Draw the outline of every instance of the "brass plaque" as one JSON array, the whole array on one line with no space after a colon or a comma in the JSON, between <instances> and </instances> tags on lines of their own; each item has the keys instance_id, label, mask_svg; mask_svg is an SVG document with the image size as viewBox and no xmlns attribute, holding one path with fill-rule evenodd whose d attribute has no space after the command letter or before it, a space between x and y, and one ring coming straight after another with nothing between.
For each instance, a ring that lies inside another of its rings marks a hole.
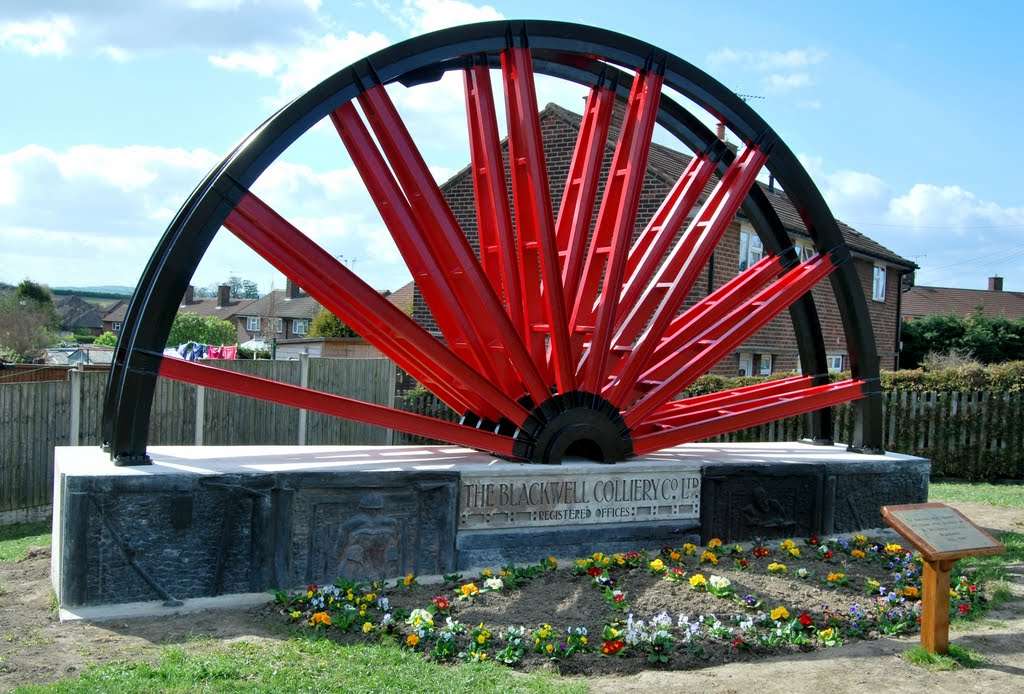
<instances>
[{"instance_id":1,"label":"brass plaque","mask_svg":"<svg viewBox=\"0 0 1024 694\"><path fill-rule=\"evenodd\" d=\"M978 528L948 507L946 508L925 508L898 512L898 517L937 552L942 553L986 548L994 545L989 537Z\"/></svg>"}]
</instances>

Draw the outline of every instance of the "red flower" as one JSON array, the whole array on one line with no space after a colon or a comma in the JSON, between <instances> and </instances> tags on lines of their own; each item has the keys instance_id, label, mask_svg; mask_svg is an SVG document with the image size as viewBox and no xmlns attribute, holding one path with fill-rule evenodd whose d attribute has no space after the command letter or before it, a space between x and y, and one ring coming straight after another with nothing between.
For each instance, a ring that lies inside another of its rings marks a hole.
<instances>
[{"instance_id":1,"label":"red flower","mask_svg":"<svg viewBox=\"0 0 1024 694\"><path fill-rule=\"evenodd\" d=\"M606 641L601 649L601 653L605 655L613 655L619 652L625 646L624 641L616 640L614 641Z\"/></svg>"},{"instance_id":2,"label":"red flower","mask_svg":"<svg viewBox=\"0 0 1024 694\"><path fill-rule=\"evenodd\" d=\"M755 547L753 551L754 556L760 558L768 557L770 554L770 550L765 547Z\"/></svg>"},{"instance_id":3,"label":"red flower","mask_svg":"<svg viewBox=\"0 0 1024 694\"><path fill-rule=\"evenodd\" d=\"M314 584L309 585L307 588L307 592L316 592L318 589L318 585L314 583Z\"/></svg>"},{"instance_id":4,"label":"red flower","mask_svg":"<svg viewBox=\"0 0 1024 694\"><path fill-rule=\"evenodd\" d=\"M737 559L737 565L742 568L748 568L752 565L747 560L740 558L741 559Z\"/></svg>"},{"instance_id":5,"label":"red flower","mask_svg":"<svg viewBox=\"0 0 1024 694\"><path fill-rule=\"evenodd\" d=\"M604 572L602 568L601 568L595 566L588 569L587 574L592 577L600 576Z\"/></svg>"},{"instance_id":6,"label":"red flower","mask_svg":"<svg viewBox=\"0 0 1024 694\"><path fill-rule=\"evenodd\" d=\"M962 615L966 615L970 610L970 605L965 603L961 603L958 607L958 612Z\"/></svg>"},{"instance_id":7,"label":"red flower","mask_svg":"<svg viewBox=\"0 0 1024 694\"><path fill-rule=\"evenodd\" d=\"M737 649L742 647L746 645L746 644L742 638L736 638L732 643L733 648Z\"/></svg>"},{"instance_id":8,"label":"red flower","mask_svg":"<svg viewBox=\"0 0 1024 694\"><path fill-rule=\"evenodd\" d=\"M436 596L432 601L432 602L438 611L444 612L450 609L450 603L445 597L441 596Z\"/></svg>"},{"instance_id":9,"label":"red flower","mask_svg":"<svg viewBox=\"0 0 1024 694\"><path fill-rule=\"evenodd\" d=\"M805 627L810 627L813 623L813 619L806 613L802 613L798 618L799 622Z\"/></svg>"},{"instance_id":10,"label":"red flower","mask_svg":"<svg viewBox=\"0 0 1024 694\"><path fill-rule=\"evenodd\" d=\"M819 543L819 538L816 536L812 536L807 542L811 545L818 545Z\"/></svg>"},{"instance_id":11,"label":"red flower","mask_svg":"<svg viewBox=\"0 0 1024 694\"><path fill-rule=\"evenodd\" d=\"M615 602L625 602L626 598L625 594L621 593L616 593L613 598Z\"/></svg>"},{"instance_id":12,"label":"red flower","mask_svg":"<svg viewBox=\"0 0 1024 694\"><path fill-rule=\"evenodd\" d=\"M833 557L833 553L830 549L830 551L827 551L823 556L825 560L830 559Z\"/></svg>"},{"instance_id":13,"label":"red flower","mask_svg":"<svg viewBox=\"0 0 1024 694\"><path fill-rule=\"evenodd\" d=\"M975 593L977 590L977 586L972 584L968 586L968 589L970 593Z\"/></svg>"}]
</instances>

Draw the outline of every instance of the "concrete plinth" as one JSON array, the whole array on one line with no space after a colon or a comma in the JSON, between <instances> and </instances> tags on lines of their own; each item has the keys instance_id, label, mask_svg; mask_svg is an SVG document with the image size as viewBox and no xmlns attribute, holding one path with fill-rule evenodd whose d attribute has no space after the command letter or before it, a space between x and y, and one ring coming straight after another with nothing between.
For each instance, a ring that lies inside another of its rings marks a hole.
<instances>
[{"instance_id":1,"label":"concrete plinth","mask_svg":"<svg viewBox=\"0 0 1024 694\"><path fill-rule=\"evenodd\" d=\"M652 549L718 537L727 542L762 537L801 537L853 531L880 525L880 506L926 501L930 463L924 459L894 454L868 455L848 452L844 446L821 447L793 444L691 444L615 465L569 460L559 467L516 464L457 447L151 447L152 466L115 467L99 448L57 448L55 459L53 585L63 608L161 600L173 606L179 600L333 582L339 576L364 581L407 574L438 574L511 562L534 563L547 556L570 558L592 553Z\"/></svg>"}]
</instances>

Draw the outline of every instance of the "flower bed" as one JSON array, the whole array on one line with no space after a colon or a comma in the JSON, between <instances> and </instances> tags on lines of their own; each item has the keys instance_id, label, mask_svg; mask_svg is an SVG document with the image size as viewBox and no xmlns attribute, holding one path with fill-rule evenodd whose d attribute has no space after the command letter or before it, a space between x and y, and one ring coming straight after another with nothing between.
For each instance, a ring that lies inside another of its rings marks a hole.
<instances>
[{"instance_id":1,"label":"flower bed","mask_svg":"<svg viewBox=\"0 0 1024 694\"><path fill-rule=\"evenodd\" d=\"M879 543L858 534L850 538L791 540L726 546L714 539L704 549L693 546L611 555L596 553L560 569L553 558L526 567L510 565L473 576L449 575L442 584L421 585L412 574L394 581L363 584L340 579L332 586L309 586L305 592L276 594L275 611L300 631L320 633L339 640L384 642L416 651L435 661L497 661L520 667L541 667L554 661L563 672L628 672L647 667L687 668L811 649L837 647L851 640L916 632L919 625L921 560L899 545ZM954 575L950 615L955 619L985 609L984 593L964 576Z\"/></svg>"}]
</instances>

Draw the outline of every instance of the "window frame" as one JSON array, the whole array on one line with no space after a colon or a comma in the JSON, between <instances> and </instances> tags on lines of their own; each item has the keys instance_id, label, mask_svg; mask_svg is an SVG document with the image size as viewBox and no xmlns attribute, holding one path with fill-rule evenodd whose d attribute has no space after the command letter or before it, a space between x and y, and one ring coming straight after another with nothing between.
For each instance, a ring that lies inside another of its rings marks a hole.
<instances>
[{"instance_id":1,"label":"window frame","mask_svg":"<svg viewBox=\"0 0 1024 694\"><path fill-rule=\"evenodd\" d=\"M261 326L261 320L259 316L246 316L246 329L248 332L259 333Z\"/></svg>"},{"instance_id":2,"label":"window frame","mask_svg":"<svg viewBox=\"0 0 1024 694\"><path fill-rule=\"evenodd\" d=\"M885 302L887 285L887 268L884 264L878 263L874 263L873 267L872 284L872 300L876 302Z\"/></svg>"},{"instance_id":3,"label":"window frame","mask_svg":"<svg viewBox=\"0 0 1024 694\"><path fill-rule=\"evenodd\" d=\"M752 227L742 223L739 236L738 272L742 272L763 258L765 254L763 243ZM752 260L753 253L757 253L756 257Z\"/></svg>"},{"instance_id":4,"label":"window frame","mask_svg":"<svg viewBox=\"0 0 1024 694\"><path fill-rule=\"evenodd\" d=\"M309 325L310 321L307 319L292 319L292 334L305 336L309 331ZM302 328L301 332L299 329L300 325Z\"/></svg>"}]
</instances>

